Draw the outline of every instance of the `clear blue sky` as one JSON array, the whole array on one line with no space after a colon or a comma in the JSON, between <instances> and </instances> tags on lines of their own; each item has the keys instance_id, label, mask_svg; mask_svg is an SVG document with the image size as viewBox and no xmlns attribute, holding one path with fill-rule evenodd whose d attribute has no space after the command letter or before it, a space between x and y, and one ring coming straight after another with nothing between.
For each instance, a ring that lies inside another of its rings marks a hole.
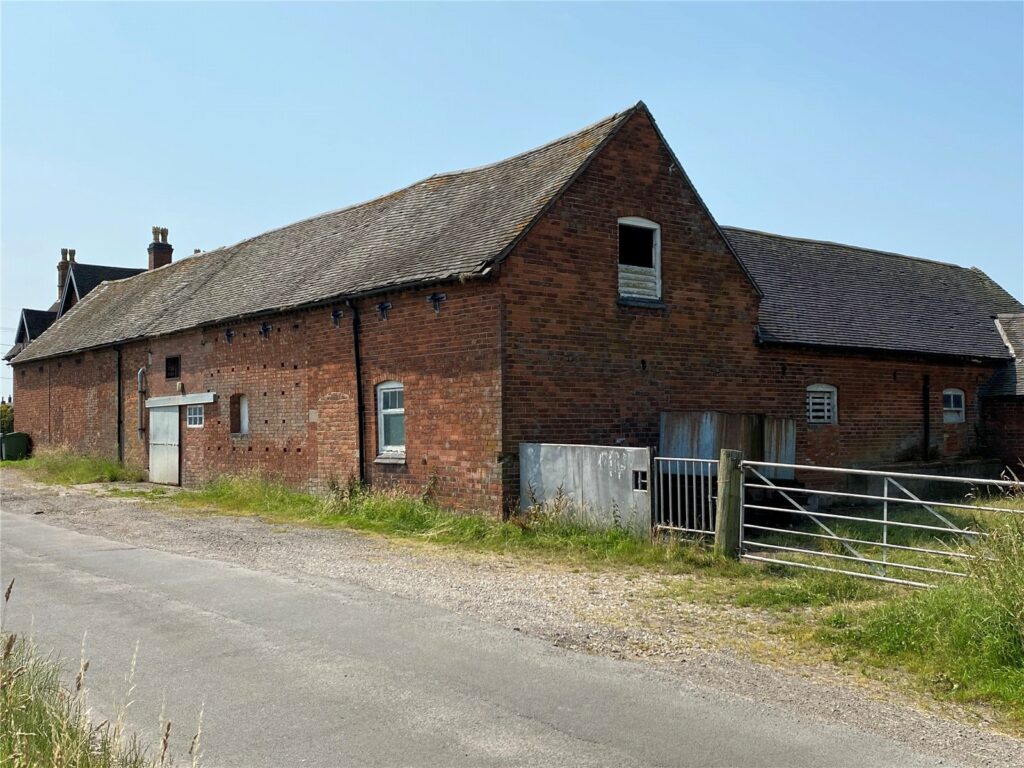
<instances>
[{"instance_id":1,"label":"clear blue sky","mask_svg":"<svg viewBox=\"0 0 1024 768\"><path fill-rule=\"evenodd\" d=\"M59 248L75 247L82 262L144 266L151 225L167 226L178 256L222 245L313 214L367 199L437 172L490 162L550 140L644 99L719 223L882 248L981 268L1020 298L1024 293L1024 9L1023 4L507 4L6 4L2 5L2 211L2 346L10 345L20 306L46 308L54 299ZM0 394L10 392L10 368L0 369Z\"/></svg>"}]
</instances>

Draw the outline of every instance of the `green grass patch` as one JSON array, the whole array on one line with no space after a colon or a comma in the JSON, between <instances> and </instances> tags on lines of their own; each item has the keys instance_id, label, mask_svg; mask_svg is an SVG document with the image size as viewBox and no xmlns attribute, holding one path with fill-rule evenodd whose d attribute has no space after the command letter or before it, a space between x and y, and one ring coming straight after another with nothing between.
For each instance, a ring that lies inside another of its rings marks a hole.
<instances>
[{"instance_id":1,"label":"green grass patch","mask_svg":"<svg viewBox=\"0 0 1024 768\"><path fill-rule=\"evenodd\" d=\"M934 693L961 701L988 703L1009 714L1019 728L1024 722L1024 521L1017 517L989 530L992 535L974 548L977 559L968 563L972 578L947 582L934 589L896 592L890 599L865 609L835 611L823 620L818 639L833 645L843 658L854 658L881 668L903 667L918 676Z\"/></svg>"},{"instance_id":2,"label":"green grass patch","mask_svg":"<svg viewBox=\"0 0 1024 768\"><path fill-rule=\"evenodd\" d=\"M859 580L839 574L797 571L779 568L775 578L748 586L740 586L732 601L740 607L753 607L771 610L787 610L796 608L830 606L838 603L859 602L879 599L887 590L872 582Z\"/></svg>"},{"instance_id":3,"label":"green grass patch","mask_svg":"<svg viewBox=\"0 0 1024 768\"><path fill-rule=\"evenodd\" d=\"M123 481L136 482L144 480L144 473L139 469L123 465L114 460L101 457L73 454L64 451L41 451L28 459L0 462L0 467L17 469L24 472L32 478L41 482L63 485L73 485L90 483Z\"/></svg>"},{"instance_id":4,"label":"green grass patch","mask_svg":"<svg viewBox=\"0 0 1024 768\"><path fill-rule=\"evenodd\" d=\"M480 515L463 515L449 511L427 498L386 491L370 491L355 487L332 491L322 495L304 493L262 476L225 476L197 490L186 490L173 496L172 503L176 505L259 517L268 521L354 529L402 538L457 546L471 550L551 556L563 560L612 565L649 567L672 572L688 572L698 568L734 569L742 567L717 557L698 543L671 541L659 544L620 528L598 529L585 525L563 510L542 510L503 521Z\"/></svg>"}]
</instances>

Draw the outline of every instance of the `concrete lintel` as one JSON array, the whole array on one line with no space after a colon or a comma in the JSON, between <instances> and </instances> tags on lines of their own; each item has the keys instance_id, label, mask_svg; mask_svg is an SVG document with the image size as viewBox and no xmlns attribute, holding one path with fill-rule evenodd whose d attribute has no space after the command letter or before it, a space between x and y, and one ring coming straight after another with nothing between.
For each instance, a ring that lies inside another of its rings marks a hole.
<instances>
[{"instance_id":1,"label":"concrete lintel","mask_svg":"<svg viewBox=\"0 0 1024 768\"><path fill-rule=\"evenodd\" d=\"M145 403L145 408L202 404L211 403L217 399L216 393L210 392L204 392L193 394L167 396L148 398Z\"/></svg>"}]
</instances>

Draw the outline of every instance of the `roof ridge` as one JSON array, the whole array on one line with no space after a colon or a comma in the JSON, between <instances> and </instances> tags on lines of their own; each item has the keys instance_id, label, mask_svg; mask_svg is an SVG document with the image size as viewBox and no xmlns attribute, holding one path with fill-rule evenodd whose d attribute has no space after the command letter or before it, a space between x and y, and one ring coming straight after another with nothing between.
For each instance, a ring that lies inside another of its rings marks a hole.
<instances>
[{"instance_id":1,"label":"roof ridge","mask_svg":"<svg viewBox=\"0 0 1024 768\"><path fill-rule=\"evenodd\" d=\"M145 267L130 267L114 265L91 264L77 261L72 263L72 268L77 267L84 267L107 270L117 270L141 272L147 271Z\"/></svg>"},{"instance_id":2,"label":"roof ridge","mask_svg":"<svg viewBox=\"0 0 1024 768\"><path fill-rule=\"evenodd\" d=\"M493 162L452 171L436 173L410 186L434 179L455 176L482 171L559 145L606 124L610 124L629 116L643 106L643 102L639 101L634 105L626 109L596 121L580 129L529 149Z\"/></svg>"},{"instance_id":3,"label":"roof ridge","mask_svg":"<svg viewBox=\"0 0 1024 768\"><path fill-rule=\"evenodd\" d=\"M746 232L784 240L834 246L872 253L897 258L955 268L961 270L985 273L974 265L969 267L953 263L869 247L850 244L837 241L786 235L750 228L723 225L722 228L727 231Z\"/></svg>"}]
</instances>

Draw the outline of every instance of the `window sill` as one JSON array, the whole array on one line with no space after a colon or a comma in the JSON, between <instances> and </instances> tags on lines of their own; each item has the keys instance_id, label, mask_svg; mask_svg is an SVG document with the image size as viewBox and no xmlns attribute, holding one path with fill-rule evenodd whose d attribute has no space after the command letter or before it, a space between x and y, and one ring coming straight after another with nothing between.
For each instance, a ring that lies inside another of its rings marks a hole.
<instances>
[{"instance_id":1,"label":"window sill","mask_svg":"<svg viewBox=\"0 0 1024 768\"><path fill-rule=\"evenodd\" d=\"M622 296L620 295L617 300L618 306L654 309L660 310L667 309L667 305L661 300L646 299L638 297Z\"/></svg>"},{"instance_id":2,"label":"window sill","mask_svg":"<svg viewBox=\"0 0 1024 768\"><path fill-rule=\"evenodd\" d=\"M248 439L251 435L248 433L230 433L230 437L233 439Z\"/></svg>"},{"instance_id":3,"label":"window sill","mask_svg":"<svg viewBox=\"0 0 1024 768\"><path fill-rule=\"evenodd\" d=\"M404 454L384 454L376 457L374 463L379 464L402 465L406 464L406 458Z\"/></svg>"}]
</instances>

